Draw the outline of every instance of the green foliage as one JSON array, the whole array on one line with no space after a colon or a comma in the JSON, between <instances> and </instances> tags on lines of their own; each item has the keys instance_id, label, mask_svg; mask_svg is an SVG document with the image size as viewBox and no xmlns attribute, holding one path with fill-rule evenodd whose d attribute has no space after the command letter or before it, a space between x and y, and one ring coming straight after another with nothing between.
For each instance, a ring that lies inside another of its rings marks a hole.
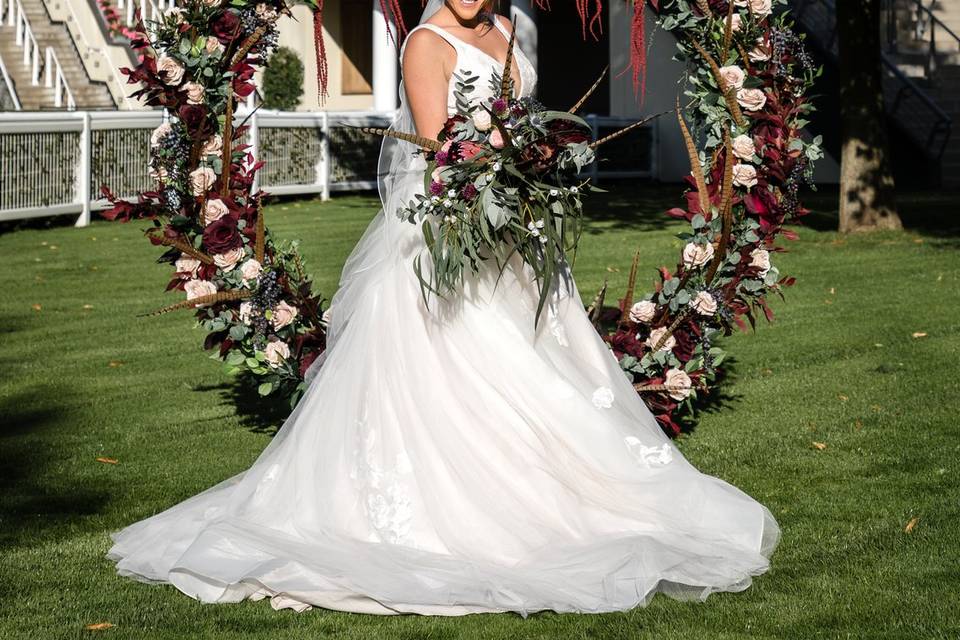
<instances>
[{"instance_id":1,"label":"green foliage","mask_svg":"<svg viewBox=\"0 0 960 640\"><path fill-rule=\"evenodd\" d=\"M264 108L282 110L294 110L299 104L303 94L304 66L296 52L289 48L280 46L270 57L263 73Z\"/></svg>"}]
</instances>

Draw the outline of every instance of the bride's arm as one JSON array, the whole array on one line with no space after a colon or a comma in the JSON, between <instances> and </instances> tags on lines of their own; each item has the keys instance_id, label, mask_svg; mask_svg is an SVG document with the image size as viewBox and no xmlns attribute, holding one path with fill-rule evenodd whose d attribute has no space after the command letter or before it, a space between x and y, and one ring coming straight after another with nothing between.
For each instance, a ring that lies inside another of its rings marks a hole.
<instances>
[{"instance_id":1,"label":"bride's arm","mask_svg":"<svg viewBox=\"0 0 960 640\"><path fill-rule=\"evenodd\" d=\"M447 119L447 99L448 83L452 67L453 49L437 35L423 28L413 33L406 44L402 64L403 83L417 133L426 137L435 138Z\"/></svg>"}]
</instances>

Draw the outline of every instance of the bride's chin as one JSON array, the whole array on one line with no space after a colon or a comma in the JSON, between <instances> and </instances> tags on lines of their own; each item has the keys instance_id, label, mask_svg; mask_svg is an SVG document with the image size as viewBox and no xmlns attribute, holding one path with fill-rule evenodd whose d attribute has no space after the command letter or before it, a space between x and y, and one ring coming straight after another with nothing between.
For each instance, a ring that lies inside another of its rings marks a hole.
<instances>
[{"instance_id":1,"label":"bride's chin","mask_svg":"<svg viewBox=\"0 0 960 640\"><path fill-rule=\"evenodd\" d=\"M446 0L447 6L462 20L470 20L476 17L485 4L485 0Z\"/></svg>"}]
</instances>

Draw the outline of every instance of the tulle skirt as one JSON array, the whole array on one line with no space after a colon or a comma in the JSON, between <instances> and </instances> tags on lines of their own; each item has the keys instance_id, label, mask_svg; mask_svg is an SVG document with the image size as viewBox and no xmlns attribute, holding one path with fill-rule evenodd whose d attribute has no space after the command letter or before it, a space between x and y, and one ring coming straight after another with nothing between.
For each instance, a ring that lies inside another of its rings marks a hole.
<instances>
[{"instance_id":1,"label":"tulle skirt","mask_svg":"<svg viewBox=\"0 0 960 640\"><path fill-rule=\"evenodd\" d=\"M680 599L703 599L715 591L741 591L766 569L779 537L778 525L769 510L733 485L694 469L664 434L588 320L568 269L553 284L549 304L535 329L537 291L530 269L514 258L501 275L492 267L466 279L463 295L424 302L410 262L422 245L417 228L380 212L351 256L332 306L330 348L311 372L308 390L276 436L249 469L169 509L115 533L109 555L120 574L148 582L169 583L202 602L228 602L269 597L274 607L301 610L314 606L354 612L456 615L481 612L596 612L624 610L645 604L658 591Z\"/></svg>"}]
</instances>

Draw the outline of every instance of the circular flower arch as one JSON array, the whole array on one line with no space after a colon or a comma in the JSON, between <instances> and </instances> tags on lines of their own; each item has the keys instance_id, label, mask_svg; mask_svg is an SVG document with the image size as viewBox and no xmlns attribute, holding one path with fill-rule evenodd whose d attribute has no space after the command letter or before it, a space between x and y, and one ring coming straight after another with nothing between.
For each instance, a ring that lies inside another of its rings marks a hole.
<instances>
[{"instance_id":1,"label":"circular flower arch","mask_svg":"<svg viewBox=\"0 0 960 640\"><path fill-rule=\"evenodd\" d=\"M683 205L667 213L690 224L680 237L686 242L675 268L661 267L654 292L634 300L638 264L635 258L627 292L617 309L604 314L602 290L590 310L621 365L668 434L679 435L681 420L716 381L725 354L713 340L754 323L758 314L773 318L766 299L794 282L772 264L779 238L795 236L783 227L806 213L798 199L799 188L810 181L812 163L821 156L818 140L807 141L801 134L812 106L806 96L817 74L785 14L775 10L786 0L650 0L662 28L676 35L687 69L686 90L677 112L692 167ZM152 135L151 170L157 186L129 202L102 189L113 206L103 214L110 220L148 220L147 239L165 249L160 259L174 269L166 289L182 291L186 298L153 313L192 309L207 334L203 347L216 351L231 373L247 372L257 378L261 395L280 394L295 404L305 388L304 373L325 348L324 299L314 292L296 243L274 239L264 224L263 193L253 191L254 176L260 165L243 144L244 124L234 122L234 105L254 91L253 74L277 45L276 19L289 12L286 0L188 0L155 23L140 24L132 41L141 62L125 72L147 104L164 108L170 117ZM645 1L635 0L631 32L631 57L635 87L643 94ZM322 0L302 2L314 8L320 91L325 96L326 69L322 30ZM576 0L585 33L600 28L601 0ZM384 13L398 25L398 41L405 32L398 0L379 0Z\"/></svg>"}]
</instances>

